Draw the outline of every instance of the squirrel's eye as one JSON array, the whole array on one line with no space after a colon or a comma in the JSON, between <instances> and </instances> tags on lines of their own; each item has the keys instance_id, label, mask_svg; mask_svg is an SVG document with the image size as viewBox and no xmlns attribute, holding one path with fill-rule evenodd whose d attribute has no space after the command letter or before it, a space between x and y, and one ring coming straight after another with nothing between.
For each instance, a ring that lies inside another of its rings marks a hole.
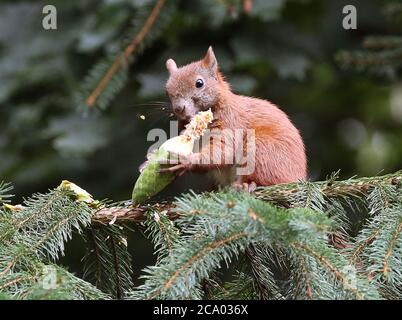
<instances>
[{"instance_id":1,"label":"squirrel's eye","mask_svg":"<svg viewBox=\"0 0 402 320\"><path fill-rule=\"evenodd\" d=\"M204 84L204 81L201 79L197 79L195 85L197 88L201 88Z\"/></svg>"}]
</instances>

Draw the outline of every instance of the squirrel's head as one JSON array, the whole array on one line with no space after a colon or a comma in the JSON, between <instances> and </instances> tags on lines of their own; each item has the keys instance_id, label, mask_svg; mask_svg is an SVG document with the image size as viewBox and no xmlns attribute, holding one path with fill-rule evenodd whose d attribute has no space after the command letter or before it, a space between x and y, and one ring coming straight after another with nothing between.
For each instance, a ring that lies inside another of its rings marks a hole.
<instances>
[{"instance_id":1,"label":"squirrel's head","mask_svg":"<svg viewBox=\"0 0 402 320\"><path fill-rule=\"evenodd\" d=\"M202 60L178 68L174 60L169 58L166 62L166 66L169 73L169 78L166 85L166 90L172 105L173 111L180 120L188 120L198 112L206 110L210 108L213 110L218 103L221 96L222 92L227 86L218 70L218 64L214 53L212 47L210 47Z\"/></svg>"}]
</instances>

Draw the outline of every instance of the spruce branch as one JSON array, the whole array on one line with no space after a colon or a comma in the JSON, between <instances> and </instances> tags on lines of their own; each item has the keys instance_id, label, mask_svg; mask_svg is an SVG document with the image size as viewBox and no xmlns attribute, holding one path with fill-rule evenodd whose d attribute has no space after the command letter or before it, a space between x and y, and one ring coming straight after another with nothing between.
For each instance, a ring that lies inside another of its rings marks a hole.
<instances>
[{"instance_id":1,"label":"spruce branch","mask_svg":"<svg viewBox=\"0 0 402 320\"><path fill-rule=\"evenodd\" d=\"M89 300L110 299L110 297L90 284L77 277L58 265L52 264L48 265L37 263L34 270L33 270L28 274L23 273L25 276L25 284L22 280L24 279L18 279L18 289L10 288L7 292L19 299L33 299L35 300L42 299L71 300Z\"/></svg>"},{"instance_id":2,"label":"spruce branch","mask_svg":"<svg viewBox=\"0 0 402 320\"><path fill-rule=\"evenodd\" d=\"M147 228L146 232L151 239L154 244L155 249L155 253L157 256L157 263L166 255L172 254L171 253L174 245L179 239L180 230L174 225L173 220L169 219L169 216L167 215L167 211L159 211L151 210L147 213L148 217L146 222Z\"/></svg>"},{"instance_id":3,"label":"spruce branch","mask_svg":"<svg viewBox=\"0 0 402 320\"><path fill-rule=\"evenodd\" d=\"M367 269L371 276L378 280L383 284L387 284L392 285L398 281L400 272L399 269L402 265L402 260L400 254L402 223L401 213L402 209L402 200L398 186L392 185L387 186L375 186L367 198L370 216L356 238L352 247L347 250L350 261L362 264Z\"/></svg>"},{"instance_id":4,"label":"spruce branch","mask_svg":"<svg viewBox=\"0 0 402 320\"><path fill-rule=\"evenodd\" d=\"M11 270L20 261L31 255L37 256L43 259L57 260L59 254L64 252L64 242L71 238L73 230L81 232L83 226L88 225L91 220L92 210L85 204L76 201L71 198L71 192L65 190L55 189L46 194L36 194L24 201L24 208L19 212L7 217L8 221L7 226L13 226L0 237L0 244L6 245L0 254L0 275L3 275Z\"/></svg>"},{"instance_id":5,"label":"spruce branch","mask_svg":"<svg viewBox=\"0 0 402 320\"><path fill-rule=\"evenodd\" d=\"M369 205L369 214L372 216L379 213L384 210L388 210L398 202L398 197L397 188L393 185L375 185L367 197L367 201Z\"/></svg>"},{"instance_id":6,"label":"spruce branch","mask_svg":"<svg viewBox=\"0 0 402 320\"><path fill-rule=\"evenodd\" d=\"M366 234L364 239L361 240L356 243L355 247L350 255L349 262L354 265L357 261L361 252L375 240L378 236L380 232L381 228L379 227L375 229L369 234Z\"/></svg>"},{"instance_id":7,"label":"spruce branch","mask_svg":"<svg viewBox=\"0 0 402 320\"><path fill-rule=\"evenodd\" d=\"M0 293L6 294L12 298L19 299L84 299L109 299L108 295L102 292L93 286L70 273L63 268L54 264L44 264L34 257L22 268L20 267L18 271L12 272L5 274L0 277Z\"/></svg>"},{"instance_id":8,"label":"spruce branch","mask_svg":"<svg viewBox=\"0 0 402 320\"><path fill-rule=\"evenodd\" d=\"M142 16L136 17L133 29L134 35L123 51L116 56L112 56L108 57L96 64L84 81L82 95L84 95L85 105L89 107L99 106L101 108L105 108L113 98L123 87L127 80L128 74L128 67L138 53L147 45L155 39L164 25L168 22L173 10L175 2L163 0L156 0L155 5ZM164 7L167 7L164 13L161 12Z\"/></svg>"},{"instance_id":9,"label":"spruce branch","mask_svg":"<svg viewBox=\"0 0 402 320\"><path fill-rule=\"evenodd\" d=\"M93 226L86 230L85 239L88 245L86 254L84 258L84 279L89 280L94 283L95 286L103 291L113 295L117 299L122 299L127 291L132 290L133 285L132 280L131 256L128 251L127 246L127 241L122 227L113 224L105 226Z\"/></svg>"},{"instance_id":10,"label":"spruce branch","mask_svg":"<svg viewBox=\"0 0 402 320\"><path fill-rule=\"evenodd\" d=\"M250 244L269 239L274 242L289 243L295 241L303 234L304 238L316 237L327 229L329 221L326 216L307 209L300 208L287 210L280 209L254 198L247 194L227 192L227 193L214 194L203 198L203 202L205 213L198 215L200 200L199 195L188 195L177 200L177 211L183 215L176 221L183 231L182 242L174 245L171 255L163 258L158 265L145 269L145 284L139 287L137 291L132 294L133 298L165 298L172 299L188 297L200 297L199 286L202 279L209 277L209 273L219 267L222 261L229 263L233 257L238 255L246 249Z\"/></svg>"},{"instance_id":11,"label":"spruce branch","mask_svg":"<svg viewBox=\"0 0 402 320\"><path fill-rule=\"evenodd\" d=\"M3 182L5 181L0 181L0 206L11 201L8 199L12 197L12 195L8 193L14 188L8 183Z\"/></svg>"},{"instance_id":12,"label":"spruce branch","mask_svg":"<svg viewBox=\"0 0 402 320\"><path fill-rule=\"evenodd\" d=\"M401 292L402 264L401 254L402 202L400 192L402 184L401 171L384 176L336 181L336 174L321 182L304 182L259 188L252 194L225 189L210 193L182 195L173 203L138 205L127 203L106 204L95 200L84 190L64 180L60 187L43 194L34 195L15 211L2 207L0 217L0 291L19 298L68 296L63 287L53 292L35 286L44 274L38 266L48 265L63 252L64 242L70 238L73 230L80 232L92 222L87 237L89 245L86 274L98 288L82 280L81 287L75 287L73 299L92 298L78 292L88 290L96 295L100 288L118 298L180 299L204 297L203 284L209 283L223 263L229 264L235 257L245 254L248 259L250 269L239 271L234 281L220 286L214 279L211 290L218 292L217 297L235 296L268 298L373 299L397 295ZM145 281L144 285L132 290L131 261L119 222L144 222L158 254L157 265L146 268L142 277ZM342 212L344 203L351 206L355 202L364 203L366 221L355 239L348 239L346 249L339 250L331 245L329 238L344 222L337 213ZM271 267L278 256L282 262L286 252L286 281L276 282ZM233 286L242 279L246 282L237 291ZM354 271L353 282L349 282L350 270Z\"/></svg>"},{"instance_id":13,"label":"spruce branch","mask_svg":"<svg viewBox=\"0 0 402 320\"><path fill-rule=\"evenodd\" d=\"M402 37L398 36L371 36L366 38L365 38L363 42L363 47L367 49L372 49L376 50L381 49L389 49L398 48L402 47Z\"/></svg>"},{"instance_id":14,"label":"spruce branch","mask_svg":"<svg viewBox=\"0 0 402 320\"><path fill-rule=\"evenodd\" d=\"M355 284L351 284L344 270L349 267L346 261L334 250L317 241L310 243L295 243L291 246L301 255L307 255L303 261L305 265L311 264L306 268L309 269L307 273L311 283L309 286L308 294L313 295L315 290L317 295L322 299L335 299L339 298L343 299L350 298L361 300L369 298L379 299L378 293L368 280L356 274L354 276ZM321 275L321 277L316 277L314 273ZM337 290L337 287L341 287L342 291ZM352 294L352 298L348 294L348 293ZM324 273L328 275L323 277ZM318 270L316 263L319 265ZM314 263L311 262L312 258ZM314 268L312 271L310 268Z\"/></svg>"},{"instance_id":15,"label":"spruce branch","mask_svg":"<svg viewBox=\"0 0 402 320\"><path fill-rule=\"evenodd\" d=\"M65 241L71 238L73 231L80 233L90 222L93 210L99 203L93 200L90 195L76 185L64 181L59 187L50 191L46 194L35 194L29 198L16 210L8 210L14 206L8 206L4 214L0 214L0 230L7 232L2 232L0 242L0 291L19 299L27 299L40 297L44 298L83 299L105 299L109 297L90 284L74 276L62 268L51 263L63 253ZM52 282L48 287L49 275ZM46 271L51 269L51 275Z\"/></svg>"},{"instance_id":16,"label":"spruce branch","mask_svg":"<svg viewBox=\"0 0 402 320\"><path fill-rule=\"evenodd\" d=\"M166 298L173 299L187 297L200 298L201 296L198 283L203 277L207 277L206 270L216 267L218 262L222 259L230 261L232 255L238 253L239 247L243 245L241 241L248 235L243 232L235 232L213 241L211 239L201 242L197 245L194 242L191 244L196 245L190 252L191 256L182 263L170 263L170 270L174 265L174 272L163 278L163 282L158 284L155 288L150 290L151 283L147 283L143 286L139 288L140 294L134 292L133 297L141 297L141 291L145 292L149 290L150 294L145 294L145 299ZM143 277L147 279L158 280L152 278L152 274L160 274L156 266L145 271L149 274ZM217 257L210 262L205 259L210 253ZM167 258L160 263L161 268L167 268L164 264L168 260ZM197 275L195 268L199 267L201 275ZM172 253L173 256L178 257L178 250ZM200 277L196 283L194 277ZM185 289L186 284L190 287ZM212 266L206 264L209 262ZM180 255L184 255L183 251Z\"/></svg>"},{"instance_id":17,"label":"spruce branch","mask_svg":"<svg viewBox=\"0 0 402 320\"><path fill-rule=\"evenodd\" d=\"M344 50L337 53L335 59L342 67L353 67L358 70L372 69L377 71L396 70L402 65L402 37L398 36L387 36L369 36L364 39L362 45L365 50L356 50L352 51ZM391 15L389 11L386 15Z\"/></svg>"},{"instance_id":18,"label":"spruce branch","mask_svg":"<svg viewBox=\"0 0 402 320\"><path fill-rule=\"evenodd\" d=\"M66 292L71 292L73 295L72 299L81 300L106 300L110 299L110 296L106 294L89 283L75 276L63 268L59 266L55 266L57 271L61 276L64 281L59 281L65 284L67 288Z\"/></svg>"},{"instance_id":19,"label":"spruce branch","mask_svg":"<svg viewBox=\"0 0 402 320\"><path fill-rule=\"evenodd\" d=\"M402 264L401 248L402 246L402 238L401 234L402 228L402 215L401 217L402 204L391 209L385 210L370 220L365 228L359 233L352 251L351 258L355 259L360 258L360 262L366 267L371 276L380 284L384 282L390 284L402 284L400 279Z\"/></svg>"},{"instance_id":20,"label":"spruce branch","mask_svg":"<svg viewBox=\"0 0 402 320\"><path fill-rule=\"evenodd\" d=\"M324 195L325 199L350 198L357 200L365 199L375 187L382 186L402 186L402 171L398 171L394 173L380 176L357 178L353 178L341 181L334 181L334 180L314 182L313 183L318 189ZM289 207L294 196L298 192L302 191L305 184L304 182L300 183L282 184L268 187L262 187L257 189L254 194L259 199L272 202L285 207Z\"/></svg>"},{"instance_id":21,"label":"spruce branch","mask_svg":"<svg viewBox=\"0 0 402 320\"><path fill-rule=\"evenodd\" d=\"M370 223L376 223L375 227L371 226L370 230L364 229L359 232L364 236L362 237L358 237L353 247L348 250L350 256L349 259L350 263L356 263L360 261L360 256L365 249L372 244L373 241L379 236L384 224L379 221L377 223L372 218L381 213L389 214L386 211L398 204L398 185L393 184L389 185L383 184L375 184L367 196L366 199L368 210L368 223L365 224L370 226Z\"/></svg>"},{"instance_id":22,"label":"spruce branch","mask_svg":"<svg viewBox=\"0 0 402 320\"><path fill-rule=\"evenodd\" d=\"M294 299L303 299L310 300L314 299L314 295L313 288L314 279L310 275L308 267L307 258L302 255L296 255L289 259L289 265L293 271L290 275L288 281L288 288L287 297Z\"/></svg>"},{"instance_id":23,"label":"spruce branch","mask_svg":"<svg viewBox=\"0 0 402 320\"><path fill-rule=\"evenodd\" d=\"M277 284L272 270L269 264L274 260L273 254L268 251L272 248L267 248L261 244L255 245L250 245L245 251L246 256L250 265L253 277L253 284L257 293L258 291L259 298L264 300L271 299L280 300L284 298Z\"/></svg>"},{"instance_id":24,"label":"spruce branch","mask_svg":"<svg viewBox=\"0 0 402 320\"><path fill-rule=\"evenodd\" d=\"M386 253L384 258L384 262L382 272L383 273L385 277L389 277L390 269L390 261L392 257L394 252L397 248L397 244L402 230L402 219L400 219L400 220L393 231L392 234L391 238L387 247Z\"/></svg>"},{"instance_id":25,"label":"spruce branch","mask_svg":"<svg viewBox=\"0 0 402 320\"><path fill-rule=\"evenodd\" d=\"M157 212L166 212L170 219L174 219L177 218L177 214L174 210L174 204L162 203L153 203L155 204L138 205L126 204L122 205L118 204L107 207L100 208L100 209L95 211L92 219L92 223L97 224L101 224L105 225L113 221L117 223L133 222L137 223L141 223L147 220L146 212L153 210Z\"/></svg>"},{"instance_id":26,"label":"spruce branch","mask_svg":"<svg viewBox=\"0 0 402 320\"><path fill-rule=\"evenodd\" d=\"M355 205L358 201L367 202L367 198L373 189L378 188L387 188L391 186L397 187L402 186L402 170L394 173L381 176L357 178L353 178L341 181L336 180L332 177L325 181L311 182L303 182L277 185L266 187L261 187L252 193L255 198L275 204L279 206L287 208L300 205L316 209L329 209L324 207L323 200L326 204L330 203L332 208L340 203L334 203L330 201L336 200L343 201L351 206ZM153 203L155 204L137 205L130 204L122 206L118 204L110 207L102 208L96 211L92 219L92 223L97 223L106 224L113 220L117 223L132 222L142 223L147 219L145 213L150 210L163 211L171 219L176 219L179 217L175 203ZM315 203L313 207L310 201L304 200L302 195L310 193L311 198L311 190L315 190L315 195L320 198L314 200ZM199 206L192 212L201 214L206 211L202 208L203 204L203 195L199 195ZM340 207L334 211L339 211Z\"/></svg>"},{"instance_id":27,"label":"spruce branch","mask_svg":"<svg viewBox=\"0 0 402 320\"><path fill-rule=\"evenodd\" d=\"M253 277L247 272L238 271L233 280L224 284L224 286L221 286L220 290L216 290L215 294L215 298L221 300L231 300L235 299L250 300L256 300L260 298L257 293L255 289L255 283Z\"/></svg>"},{"instance_id":28,"label":"spruce branch","mask_svg":"<svg viewBox=\"0 0 402 320\"><path fill-rule=\"evenodd\" d=\"M389 49L379 52L368 52L362 51L348 52L344 51L339 53L336 58L338 62L344 66L353 66L359 70L374 66L382 66L391 65L397 67L402 64L402 48L398 48L393 49Z\"/></svg>"}]
</instances>

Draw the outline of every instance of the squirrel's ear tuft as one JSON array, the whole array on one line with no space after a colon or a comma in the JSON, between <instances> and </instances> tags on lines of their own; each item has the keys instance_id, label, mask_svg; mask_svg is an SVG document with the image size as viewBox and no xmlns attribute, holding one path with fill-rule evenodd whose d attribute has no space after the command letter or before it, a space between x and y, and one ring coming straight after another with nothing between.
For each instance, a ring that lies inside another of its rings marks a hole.
<instances>
[{"instance_id":1,"label":"squirrel's ear tuft","mask_svg":"<svg viewBox=\"0 0 402 320\"><path fill-rule=\"evenodd\" d=\"M170 75L174 73L178 69L176 64L174 60L172 59L168 59L166 62L166 67Z\"/></svg>"},{"instance_id":2,"label":"squirrel's ear tuft","mask_svg":"<svg viewBox=\"0 0 402 320\"><path fill-rule=\"evenodd\" d=\"M211 70L216 72L218 68L218 64L212 47L211 45L208 49L208 50L202 61L203 65Z\"/></svg>"}]
</instances>

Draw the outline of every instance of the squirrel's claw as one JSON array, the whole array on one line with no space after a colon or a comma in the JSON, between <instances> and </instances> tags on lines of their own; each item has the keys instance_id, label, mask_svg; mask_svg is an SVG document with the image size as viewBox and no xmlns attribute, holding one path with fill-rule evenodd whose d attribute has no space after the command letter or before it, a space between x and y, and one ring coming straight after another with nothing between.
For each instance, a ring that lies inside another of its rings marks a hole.
<instances>
[{"instance_id":1,"label":"squirrel's claw","mask_svg":"<svg viewBox=\"0 0 402 320\"><path fill-rule=\"evenodd\" d=\"M166 172L176 173L174 174L177 176L181 176L192 168L192 160L191 156L177 155L173 154L173 159L166 161L166 159L163 159L159 162L162 167L157 171L161 173ZM169 165L170 163L170 166L166 166Z\"/></svg>"},{"instance_id":2,"label":"squirrel's claw","mask_svg":"<svg viewBox=\"0 0 402 320\"><path fill-rule=\"evenodd\" d=\"M234 182L232 185L232 189L233 188L237 191L245 191L250 193L254 192L257 186L255 182L245 183L238 182Z\"/></svg>"},{"instance_id":3,"label":"squirrel's claw","mask_svg":"<svg viewBox=\"0 0 402 320\"><path fill-rule=\"evenodd\" d=\"M184 174L187 170L187 166L184 164L178 164L170 167L162 168L161 167L158 171L159 173L163 173L167 172L174 173L178 176L180 176Z\"/></svg>"}]
</instances>

